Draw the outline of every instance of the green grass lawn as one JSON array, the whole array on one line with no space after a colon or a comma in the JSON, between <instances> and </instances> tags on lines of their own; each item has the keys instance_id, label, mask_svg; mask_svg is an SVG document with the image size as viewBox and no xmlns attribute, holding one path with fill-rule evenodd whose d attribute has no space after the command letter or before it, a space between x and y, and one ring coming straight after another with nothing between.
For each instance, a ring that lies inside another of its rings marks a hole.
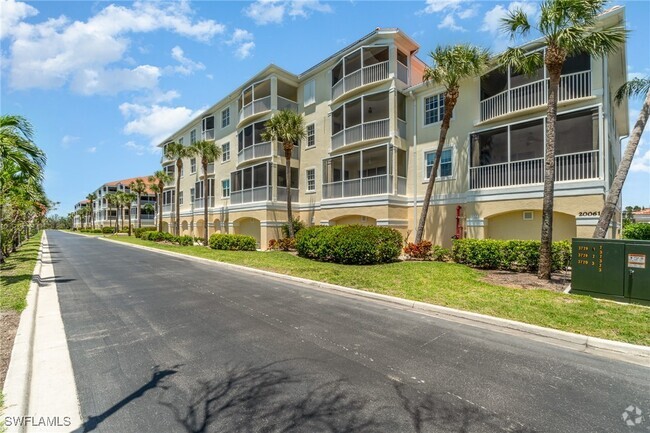
<instances>
[{"instance_id":1,"label":"green grass lawn","mask_svg":"<svg viewBox=\"0 0 650 433\"><path fill-rule=\"evenodd\" d=\"M30 284L36 261L41 239L42 232L40 232L25 243L14 253L10 255L0 267L0 310L12 310L20 312L26 307L26 297Z\"/></svg>"},{"instance_id":2,"label":"green grass lawn","mask_svg":"<svg viewBox=\"0 0 650 433\"><path fill-rule=\"evenodd\" d=\"M406 262L369 266L354 266L312 261L283 252L252 252L218 251L203 247L188 247L160 244L131 237L113 236L109 238L129 243L148 246L214 260L375 292L418 301L460 309L586 335L650 346L650 308L633 305L624 305L580 295L569 295L543 290L527 290L497 286L483 281L481 272L462 265L437 262Z\"/></svg>"}]
</instances>

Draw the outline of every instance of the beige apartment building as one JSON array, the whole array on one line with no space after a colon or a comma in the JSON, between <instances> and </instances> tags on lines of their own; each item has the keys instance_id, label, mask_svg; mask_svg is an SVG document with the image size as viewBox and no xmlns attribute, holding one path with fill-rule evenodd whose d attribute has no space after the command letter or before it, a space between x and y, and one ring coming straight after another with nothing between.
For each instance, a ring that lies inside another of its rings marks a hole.
<instances>
[{"instance_id":1,"label":"beige apartment building","mask_svg":"<svg viewBox=\"0 0 650 433\"><path fill-rule=\"evenodd\" d=\"M291 193L295 215L308 225L365 224L393 227L406 234L416 228L437 144L444 107L443 88L421 82L426 64L416 56L420 45L398 29L377 29L297 76L271 64L160 144L161 148L173 141L188 145L200 139L215 140L223 155L208 168L210 190L204 195L202 184L203 175L198 159L184 159L179 193L180 209L174 209L175 182L171 182L163 194L164 224L169 231L179 217L181 234L203 235L203 205L208 205L208 232L250 234L265 248L269 240L280 237L280 226L286 222L286 196ZM541 223L545 111L547 79L543 70L533 77L497 68L463 82L449 131L428 216L425 238L449 248L453 237L516 239L539 239ZM615 54L600 59L581 54L568 59L562 76L557 134L554 239L591 235L620 158L620 139L628 133L627 104L613 105L613 93L626 79L625 47ZM261 139L264 123L278 110L290 109L304 115L307 135L291 157L292 185L286 184L284 155L274 144ZM600 17L603 27L624 24L624 8L614 8ZM174 175L174 161L162 158L163 168ZM527 43L526 50L545 50L539 42ZM610 233L615 236L619 229L615 222Z\"/></svg>"}]
</instances>

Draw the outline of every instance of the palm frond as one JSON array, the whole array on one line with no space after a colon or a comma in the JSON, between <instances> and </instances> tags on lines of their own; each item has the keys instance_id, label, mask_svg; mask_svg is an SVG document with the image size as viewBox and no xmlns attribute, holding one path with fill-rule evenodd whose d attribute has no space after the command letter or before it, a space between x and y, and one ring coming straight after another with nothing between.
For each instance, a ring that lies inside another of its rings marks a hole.
<instances>
[{"instance_id":1,"label":"palm frond","mask_svg":"<svg viewBox=\"0 0 650 433\"><path fill-rule=\"evenodd\" d=\"M636 78L629 81L622 85L617 91L615 95L615 101L619 106L622 101L628 98L638 96L645 95L650 92L650 77L645 77L641 78Z\"/></svg>"},{"instance_id":2,"label":"palm frond","mask_svg":"<svg viewBox=\"0 0 650 433\"><path fill-rule=\"evenodd\" d=\"M488 50L477 47L467 44L459 44L451 46L437 46L430 54L432 61L432 66L425 68L423 76L423 82L443 85L447 90L459 87L461 80L474 76L479 75L486 69L490 55Z\"/></svg>"},{"instance_id":3,"label":"palm frond","mask_svg":"<svg viewBox=\"0 0 650 433\"><path fill-rule=\"evenodd\" d=\"M510 68L520 73L530 75L534 75L539 69L544 67L544 59L542 51L536 51L532 53L527 52L521 48L515 48L511 47L497 57L498 63L503 65L510 66Z\"/></svg>"},{"instance_id":4,"label":"palm frond","mask_svg":"<svg viewBox=\"0 0 650 433\"><path fill-rule=\"evenodd\" d=\"M625 42L629 31L620 25L599 30L589 30L577 35L571 40L572 44L567 44L567 51L574 53L577 52L584 52L594 56L601 56L612 53L619 49Z\"/></svg>"},{"instance_id":5,"label":"palm frond","mask_svg":"<svg viewBox=\"0 0 650 433\"><path fill-rule=\"evenodd\" d=\"M501 30L510 35L511 39L513 39L517 36L525 36L531 31L531 26L527 15L522 8L517 8L508 12L501 20Z\"/></svg>"}]
</instances>

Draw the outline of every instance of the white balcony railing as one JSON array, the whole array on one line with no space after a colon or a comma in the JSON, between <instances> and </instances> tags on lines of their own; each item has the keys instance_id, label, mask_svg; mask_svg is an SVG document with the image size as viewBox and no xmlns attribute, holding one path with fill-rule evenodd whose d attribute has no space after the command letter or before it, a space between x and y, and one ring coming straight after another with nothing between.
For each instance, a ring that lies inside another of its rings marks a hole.
<instances>
[{"instance_id":1,"label":"white balcony railing","mask_svg":"<svg viewBox=\"0 0 650 433\"><path fill-rule=\"evenodd\" d=\"M203 209L204 207L204 198L199 198L194 200L193 204L195 209ZM214 197L208 197L208 207L214 207Z\"/></svg>"},{"instance_id":2,"label":"white balcony railing","mask_svg":"<svg viewBox=\"0 0 650 433\"><path fill-rule=\"evenodd\" d=\"M407 178L405 177L398 176L397 179L397 194L400 195L406 195L407 189Z\"/></svg>"},{"instance_id":3,"label":"white balcony railing","mask_svg":"<svg viewBox=\"0 0 650 433\"><path fill-rule=\"evenodd\" d=\"M401 81L405 84L409 84L408 71L408 67L405 65L398 61L397 64L397 79Z\"/></svg>"},{"instance_id":4,"label":"white balcony railing","mask_svg":"<svg viewBox=\"0 0 650 433\"><path fill-rule=\"evenodd\" d=\"M237 204L255 202L271 200L271 186L264 186L238 191L232 191L230 197L231 204Z\"/></svg>"},{"instance_id":5,"label":"white balcony railing","mask_svg":"<svg viewBox=\"0 0 650 433\"><path fill-rule=\"evenodd\" d=\"M254 114L255 114L267 111L271 109L271 96L267 96L262 98L254 100L243 107L240 111L240 121L241 121Z\"/></svg>"},{"instance_id":6,"label":"white balcony railing","mask_svg":"<svg viewBox=\"0 0 650 433\"><path fill-rule=\"evenodd\" d=\"M216 173L215 172L215 167L214 163L209 163L207 166L207 171L208 175Z\"/></svg>"},{"instance_id":7,"label":"white balcony railing","mask_svg":"<svg viewBox=\"0 0 650 433\"><path fill-rule=\"evenodd\" d=\"M175 211L174 210L174 204L172 203L168 204L163 204L162 209L163 213L167 213Z\"/></svg>"},{"instance_id":8,"label":"white balcony railing","mask_svg":"<svg viewBox=\"0 0 650 433\"><path fill-rule=\"evenodd\" d=\"M300 151L300 146L298 145L294 145L291 156L292 159L299 159ZM282 143L278 143L277 146L276 151L276 155L279 156L284 157L285 155L284 147Z\"/></svg>"},{"instance_id":9,"label":"white balcony railing","mask_svg":"<svg viewBox=\"0 0 650 433\"><path fill-rule=\"evenodd\" d=\"M515 161L470 168L470 189L492 188L510 186L540 184L544 182L544 158L536 158L527 160ZM599 150L566 154L556 156L555 181L572 181L594 179L599 178Z\"/></svg>"},{"instance_id":10,"label":"white balcony railing","mask_svg":"<svg viewBox=\"0 0 650 433\"><path fill-rule=\"evenodd\" d=\"M202 131L202 140L214 140L215 136L215 132L214 129L210 129Z\"/></svg>"},{"instance_id":11,"label":"white balcony railing","mask_svg":"<svg viewBox=\"0 0 650 433\"><path fill-rule=\"evenodd\" d=\"M547 103L548 89L548 79L544 79L509 89L480 102L480 120L484 121L509 113L545 105ZM575 99L587 97L591 95L591 71L582 71L574 73L562 75L560 81L558 99L560 102Z\"/></svg>"},{"instance_id":12,"label":"white balcony railing","mask_svg":"<svg viewBox=\"0 0 650 433\"><path fill-rule=\"evenodd\" d=\"M331 136L332 150L335 150L341 147L364 140L387 137L389 134L389 118L355 125L338 132Z\"/></svg>"},{"instance_id":13,"label":"white balcony railing","mask_svg":"<svg viewBox=\"0 0 650 433\"><path fill-rule=\"evenodd\" d=\"M272 142L264 142L262 143L258 143L248 147L244 148L238 152L238 163L242 163L246 161L258 158L266 157L271 156L272 152Z\"/></svg>"},{"instance_id":14,"label":"white balcony railing","mask_svg":"<svg viewBox=\"0 0 650 433\"><path fill-rule=\"evenodd\" d=\"M363 85L369 84L375 82L384 80L389 77L389 64L388 60L383 62L361 68L347 75L332 86L332 99L336 99L345 93Z\"/></svg>"},{"instance_id":15,"label":"white balcony railing","mask_svg":"<svg viewBox=\"0 0 650 433\"><path fill-rule=\"evenodd\" d=\"M326 199L361 196L374 195L392 193L392 176L388 175L374 176L328 183L323 183L323 198Z\"/></svg>"},{"instance_id":16,"label":"white balcony railing","mask_svg":"<svg viewBox=\"0 0 650 433\"><path fill-rule=\"evenodd\" d=\"M287 188L285 187L279 187L278 185L277 190L277 201L281 201L286 202L287 200ZM299 200L299 190L296 188L291 188L291 198L293 204Z\"/></svg>"},{"instance_id":17,"label":"white balcony railing","mask_svg":"<svg viewBox=\"0 0 650 433\"><path fill-rule=\"evenodd\" d=\"M398 133L399 137L406 139L407 137L407 125L406 121L399 119L398 120Z\"/></svg>"},{"instance_id":18,"label":"white balcony railing","mask_svg":"<svg viewBox=\"0 0 650 433\"><path fill-rule=\"evenodd\" d=\"M277 96L277 109L280 110L289 110L295 112L299 111L298 110L298 103L290 100L286 98L279 96Z\"/></svg>"}]
</instances>

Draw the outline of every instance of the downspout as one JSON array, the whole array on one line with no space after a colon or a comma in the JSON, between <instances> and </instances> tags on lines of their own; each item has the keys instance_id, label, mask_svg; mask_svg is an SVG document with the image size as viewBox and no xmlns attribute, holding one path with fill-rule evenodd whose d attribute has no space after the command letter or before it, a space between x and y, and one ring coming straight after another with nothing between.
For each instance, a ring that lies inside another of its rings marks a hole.
<instances>
[{"instance_id":1,"label":"downspout","mask_svg":"<svg viewBox=\"0 0 650 433\"><path fill-rule=\"evenodd\" d=\"M418 222L417 213L417 187L418 183L417 178L417 126L418 122L417 111L417 101L412 90L410 90L409 95L413 100L413 120L414 118L413 127L413 219L414 223L413 228L417 229Z\"/></svg>"}]
</instances>

